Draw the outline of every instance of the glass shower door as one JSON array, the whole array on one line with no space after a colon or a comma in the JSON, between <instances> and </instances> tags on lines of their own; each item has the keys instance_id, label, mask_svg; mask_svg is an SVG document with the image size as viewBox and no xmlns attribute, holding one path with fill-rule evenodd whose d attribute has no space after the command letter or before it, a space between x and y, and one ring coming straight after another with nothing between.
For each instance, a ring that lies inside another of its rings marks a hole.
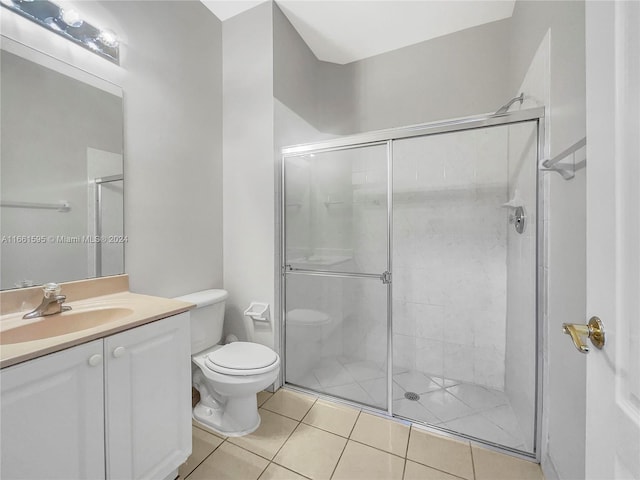
<instances>
[{"instance_id":1,"label":"glass shower door","mask_svg":"<svg viewBox=\"0 0 640 480\"><path fill-rule=\"evenodd\" d=\"M287 383L367 405L387 410L388 290L389 247L388 202L388 164L387 143L371 145L284 157L284 263L285 279L284 283L285 363L285 379Z\"/></svg>"},{"instance_id":2,"label":"glass shower door","mask_svg":"<svg viewBox=\"0 0 640 480\"><path fill-rule=\"evenodd\" d=\"M537 148L538 142L537 121L396 140L393 145L393 353L393 414L498 445L530 453L535 450L536 360Z\"/></svg>"}]
</instances>

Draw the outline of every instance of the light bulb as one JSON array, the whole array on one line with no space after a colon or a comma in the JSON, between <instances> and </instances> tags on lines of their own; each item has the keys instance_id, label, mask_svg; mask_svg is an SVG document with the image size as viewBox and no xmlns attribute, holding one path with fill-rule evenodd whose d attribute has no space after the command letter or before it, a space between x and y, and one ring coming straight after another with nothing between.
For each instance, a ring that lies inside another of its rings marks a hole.
<instances>
[{"instance_id":1,"label":"light bulb","mask_svg":"<svg viewBox=\"0 0 640 480\"><path fill-rule=\"evenodd\" d=\"M58 24L53 17L49 17L44 20L45 24L53 30L60 32L63 32L63 30Z\"/></svg>"},{"instance_id":2,"label":"light bulb","mask_svg":"<svg viewBox=\"0 0 640 480\"><path fill-rule=\"evenodd\" d=\"M84 43L92 50L97 52L101 51L101 49L93 40L89 39L86 39Z\"/></svg>"},{"instance_id":3,"label":"light bulb","mask_svg":"<svg viewBox=\"0 0 640 480\"><path fill-rule=\"evenodd\" d=\"M75 28L79 27L84 23L80 15L76 10L70 9L60 9L60 17L64 23L71 27Z\"/></svg>"},{"instance_id":4,"label":"light bulb","mask_svg":"<svg viewBox=\"0 0 640 480\"><path fill-rule=\"evenodd\" d=\"M108 47L113 48L117 47L119 42L116 35L113 31L106 29L102 29L97 38L99 42Z\"/></svg>"}]
</instances>

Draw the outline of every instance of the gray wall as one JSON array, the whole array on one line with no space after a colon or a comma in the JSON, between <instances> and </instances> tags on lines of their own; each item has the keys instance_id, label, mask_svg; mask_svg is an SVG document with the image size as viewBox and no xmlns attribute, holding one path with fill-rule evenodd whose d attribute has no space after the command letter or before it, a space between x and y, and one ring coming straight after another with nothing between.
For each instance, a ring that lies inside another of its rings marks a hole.
<instances>
[{"instance_id":1,"label":"gray wall","mask_svg":"<svg viewBox=\"0 0 640 480\"><path fill-rule=\"evenodd\" d=\"M125 232L130 239L125 249L125 268L130 277L132 291L171 297L197 290L222 286L222 121L221 22L197 0L155 2L135 1L72 2L85 17L110 28L119 35L121 43L121 63L118 67L24 19L3 12L2 25L4 34L122 86L124 93L125 183Z\"/></svg>"},{"instance_id":2,"label":"gray wall","mask_svg":"<svg viewBox=\"0 0 640 480\"><path fill-rule=\"evenodd\" d=\"M147 2L127 2L103 2L104 7L119 19L118 31L126 31L128 42L122 66L128 72L123 83L125 95L125 230L130 239L125 251L125 265L131 279L131 289L136 292L167 296L174 296L202 289L222 286L222 137L221 24L199 1L154 2L152 10Z\"/></svg>"},{"instance_id":3,"label":"gray wall","mask_svg":"<svg viewBox=\"0 0 640 480\"><path fill-rule=\"evenodd\" d=\"M277 5L273 2L273 96L282 101L293 111L317 128L319 120L319 100L320 66L322 62L318 61L313 53Z\"/></svg>"},{"instance_id":4,"label":"gray wall","mask_svg":"<svg viewBox=\"0 0 640 480\"><path fill-rule=\"evenodd\" d=\"M281 11L276 6L274 16L274 96L285 105L321 131L334 134L348 134L495 111L508 100L509 84L509 20L493 22L345 65L319 62Z\"/></svg>"},{"instance_id":5,"label":"gray wall","mask_svg":"<svg viewBox=\"0 0 640 480\"><path fill-rule=\"evenodd\" d=\"M471 115L494 111L508 100L507 77L508 68L509 20L503 20L475 27L346 65L352 82L351 86L355 101L356 125L357 131L367 131ZM331 98L333 93L324 89L321 94L323 99ZM328 86L326 81L321 87Z\"/></svg>"},{"instance_id":6,"label":"gray wall","mask_svg":"<svg viewBox=\"0 0 640 480\"><path fill-rule=\"evenodd\" d=\"M274 153L273 46L272 5L267 2L223 22L223 75L224 97L223 105L224 171L224 284L230 295L225 316L225 332L234 334L243 339L247 338L243 313L252 301L270 303L272 318L275 314L274 256L275 248L275 201L274 178L275 174ZM266 332L259 332L254 341L273 347L276 340L273 330L265 328Z\"/></svg>"},{"instance_id":7,"label":"gray wall","mask_svg":"<svg viewBox=\"0 0 640 480\"><path fill-rule=\"evenodd\" d=\"M585 409L586 369L585 358L577 352L560 327L563 322L583 322L586 318L586 228L585 170L581 170L571 181L564 181L556 174L547 174L547 211L546 226L548 230L547 249L548 303L546 315L547 325L545 397L544 408L543 468L547 478L576 479L585 478ZM511 88L515 93L523 78L534 54L544 36L550 30L550 65L548 118L550 151L552 157L584 137L586 133L585 86L585 17L583 1L564 1L546 2L518 0L511 21Z\"/></svg>"}]
</instances>

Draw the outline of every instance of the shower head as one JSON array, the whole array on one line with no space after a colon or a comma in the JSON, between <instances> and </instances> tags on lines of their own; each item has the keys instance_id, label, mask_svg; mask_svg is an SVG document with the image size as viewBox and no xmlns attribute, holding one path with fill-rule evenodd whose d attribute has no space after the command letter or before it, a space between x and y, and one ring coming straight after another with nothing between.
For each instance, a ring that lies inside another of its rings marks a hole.
<instances>
[{"instance_id":1,"label":"shower head","mask_svg":"<svg viewBox=\"0 0 640 480\"><path fill-rule=\"evenodd\" d=\"M521 105L522 104L524 100L524 93L522 93L517 97L515 97L496 111L494 115L497 115L507 113L512 104L519 101Z\"/></svg>"}]
</instances>

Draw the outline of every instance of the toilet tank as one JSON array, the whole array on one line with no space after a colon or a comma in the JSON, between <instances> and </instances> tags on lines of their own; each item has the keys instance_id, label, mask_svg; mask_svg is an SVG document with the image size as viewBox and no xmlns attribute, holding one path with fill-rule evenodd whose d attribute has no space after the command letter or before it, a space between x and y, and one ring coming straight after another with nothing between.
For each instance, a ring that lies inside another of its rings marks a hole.
<instances>
[{"instance_id":1,"label":"toilet tank","mask_svg":"<svg viewBox=\"0 0 640 480\"><path fill-rule=\"evenodd\" d=\"M192 309L190 313L191 341L191 353L194 354L213 346L219 343L222 337L224 319L225 301L228 296L228 292L221 289L212 289L197 292L175 298L178 300L190 303L195 304L196 308Z\"/></svg>"}]
</instances>

